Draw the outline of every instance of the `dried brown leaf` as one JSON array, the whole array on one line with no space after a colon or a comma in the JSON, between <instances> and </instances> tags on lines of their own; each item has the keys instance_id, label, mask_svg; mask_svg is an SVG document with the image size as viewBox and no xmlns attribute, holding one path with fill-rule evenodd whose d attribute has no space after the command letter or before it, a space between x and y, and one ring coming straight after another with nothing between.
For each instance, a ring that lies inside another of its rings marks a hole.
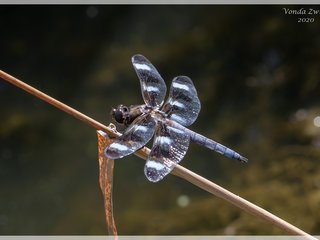
<instances>
[{"instance_id":1,"label":"dried brown leaf","mask_svg":"<svg viewBox=\"0 0 320 240\"><path fill-rule=\"evenodd\" d=\"M114 161L106 157L104 153L104 149L105 149L107 145L111 143L111 140L109 139L107 134L102 131L97 131L98 141L99 166L99 177L100 187L104 198L104 202L106 221L108 231L109 235L117 236L117 231L113 215L112 191L113 185L113 181Z\"/></svg>"}]
</instances>

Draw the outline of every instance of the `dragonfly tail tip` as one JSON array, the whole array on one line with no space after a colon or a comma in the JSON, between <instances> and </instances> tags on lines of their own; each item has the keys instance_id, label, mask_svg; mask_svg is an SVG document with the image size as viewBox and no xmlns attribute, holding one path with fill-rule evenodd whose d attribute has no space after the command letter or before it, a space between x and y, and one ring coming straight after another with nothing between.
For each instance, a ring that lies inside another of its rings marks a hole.
<instances>
[{"instance_id":1,"label":"dragonfly tail tip","mask_svg":"<svg viewBox=\"0 0 320 240\"><path fill-rule=\"evenodd\" d=\"M241 155L239 160L243 163L248 163L248 159L242 156Z\"/></svg>"}]
</instances>

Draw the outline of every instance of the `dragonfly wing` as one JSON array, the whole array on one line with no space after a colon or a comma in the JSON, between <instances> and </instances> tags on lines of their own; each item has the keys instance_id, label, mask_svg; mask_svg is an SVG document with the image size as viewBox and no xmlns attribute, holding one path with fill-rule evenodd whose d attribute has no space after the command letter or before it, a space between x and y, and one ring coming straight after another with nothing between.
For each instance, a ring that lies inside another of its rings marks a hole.
<instances>
[{"instance_id":1,"label":"dragonfly wing","mask_svg":"<svg viewBox=\"0 0 320 240\"><path fill-rule=\"evenodd\" d=\"M163 79L160 75L155 67L151 63L148 59L143 56L138 54L132 57L132 63L135 70L139 79L143 98L147 106L152 107L160 108L164 101L166 93L166 87L165 83Z\"/></svg>"},{"instance_id":2,"label":"dragonfly wing","mask_svg":"<svg viewBox=\"0 0 320 240\"><path fill-rule=\"evenodd\" d=\"M169 97L162 110L167 114L169 119L176 121L182 125L187 126L191 125L196 119L200 111L201 106L200 101L197 95L197 92L194 86L192 81L189 77L185 76L179 76L174 78L171 85L170 90Z\"/></svg>"},{"instance_id":3,"label":"dragonfly wing","mask_svg":"<svg viewBox=\"0 0 320 240\"><path fill-rule=\"evenodd\" d=\"M177 129L161 123L159 123L155 134L154 143L144 169L145 174L149 181L153 182L157 182L164 178L168 174L172 171L176 164L180 162L186 154L189 144L190 140L189 136L185 134L182 130Z\"/></svg>"},{"instance_id":4,"label":"dragonfly wing","mask_svg":"<svg viewBox=\"0 0 320 240\"><path fill-rule=\"evenodd\" d=\"M136 118L132 123L121 136L113 141L105 150L105 155L109 158L114 159L121 158L130 154L136 151L140 148L144 146L152 137L155 131L156 127L156 121L151 117L149 113L146 113Z\"/></svg>"}]
</instances>

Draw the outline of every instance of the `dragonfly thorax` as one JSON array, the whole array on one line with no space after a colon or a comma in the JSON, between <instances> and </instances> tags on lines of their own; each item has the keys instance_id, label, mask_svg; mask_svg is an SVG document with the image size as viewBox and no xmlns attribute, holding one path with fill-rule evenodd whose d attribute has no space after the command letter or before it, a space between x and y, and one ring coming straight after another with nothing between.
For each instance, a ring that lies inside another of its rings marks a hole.
<instances>
[{"instance_id":1,"label":"dragonfly thorax","mask_svg":"<svg viewBox=\"0 0 320 240\"><path fill-rule=\"evenodd\" d=\"M111 112L112 117L117 123L122 124L126 126L130 125L135 119L143 113L145 112L144 105L140 106L132 106L128 107L121 104L122 105L118 105L115 109L114 107Z\"/></svg>"}]
</instances>

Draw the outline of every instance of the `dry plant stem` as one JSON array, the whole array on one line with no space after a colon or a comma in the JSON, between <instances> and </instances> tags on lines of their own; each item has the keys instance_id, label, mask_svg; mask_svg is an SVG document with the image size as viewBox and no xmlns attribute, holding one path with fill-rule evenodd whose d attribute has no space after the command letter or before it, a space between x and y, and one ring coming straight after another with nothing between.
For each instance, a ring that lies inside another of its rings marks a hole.
<instances>
[{"instance_id":1,"label":"dry plant stem","mask_svg":"<svg viewBox=\"0 0 320 240\"><path fill-rule=\"evenodd\" d=\"M232 193L208 180L181 166L177 165L172 173L207 191L229 202L245 211L266 221L286 231L288 234L304 236L304 239L309 239L316 240L316 238L280 218L244 199ZM116 137L120 135L114 131L114 130L108 127L74 109L23 82L8 74L0 70L0 77L14 85L20 88L41 99L78 119L99 130L106 132L111 137ZM135 154L142 158L146 159L150 150L144 147Z\"/></svg>"},{"instance_id":2,"label":"dry plant stem","mask_svg":"<svg viewBox=\"0 0 320 240\"><path fill-rule=\"evenodd\" d=\"M35 96L63 111L86 123L91 126L97 129L98 130L102 130L106 132L107 132L110 137L117 137L117 135L112 131L104 125L97 121L80 112L57 100L44 93L12 76L0 70L0 77L5 80L9 82L17 87L22 89Z\"/></svg>"},{"instance_id":3,"label":"dry plant stem","mask_svg":"<svg viewBox=\"0 0 320 240\"><path fill-rule=\"evenodd\" d=\"M260 218L282 229L288 233L294 235L298 235L305 236L304 240L305 239L317 239L298 228L278 217L274 215L262 208L238 196L216 184L201 176L179 165L175 167L176 175L182 178L203 189L204 190L233 204L247 212ZM183 171L183 175L179 174Z\"/></svg>"}]
</instances>

